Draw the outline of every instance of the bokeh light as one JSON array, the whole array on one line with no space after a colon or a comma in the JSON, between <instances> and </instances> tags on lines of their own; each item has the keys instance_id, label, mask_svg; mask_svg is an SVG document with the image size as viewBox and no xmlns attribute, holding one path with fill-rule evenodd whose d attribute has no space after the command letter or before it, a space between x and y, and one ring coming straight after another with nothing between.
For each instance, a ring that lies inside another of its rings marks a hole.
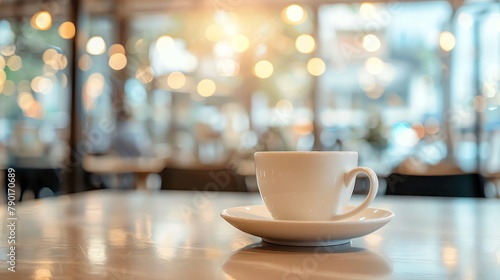
<instances>
[{"instance_id":1,"label":"bokeh light","mask_svg":"<svg viewBox=\"0 0 500 280\"><path fill-rule=\"evenodd\" d=\"M106 44L104 40L101 36L94 36L89 39L86 45L86 49L89 54L94 55L99 55L103 54L106 50Z\"/></svg>"},{"instance_id":2,"label":"bokeh light","mask_svg":"<svg viewBox=\"0 0 500 280\"><path fill-rule=\"evenodd\" d=\"M109 66L114 70L121 70L125 68L127 64L127 58L124 54L120 53L114 53L109 59Z\"/></svg>"},{"instance_id":3,"label":"bokeh light","mask_svg":"<svg viewBox=\"0 0 500 280\"><path fill-rule=\"evenodd\" d=\"M417 144L419 139L418 140L417 133L411 127L408 123L404 122L397 122L399 123L395 123L392 127L391 133L394 140L398 145L405 147L412 147Z\"/></svg>"},{"instance_id":4,"label":"bokeh light","mask_svg":"<svg viewBox=\"0 0 500 280\"><path fill-rule=\"evenodd\" d=\"M22 66L22 60L20 56L14 55L10 57L9 57L6 63L10 70L16 72L14 71L18 71Z\"/></svg>"},{"instance_id":5,"label":"bokeh light","mask_svg":"<svg viewBox=\"0 0 500 280\"><path fill-rule=\"evenodd\" d=\"M284 115L290 115L293 113L294 107L291 101L290 101L286 99L282 99L278 101L275 106L275 109L279 114Z\"/></svg>"},{"instance_id":6,"label":"bokeh light","mask_svg":"<svg viewBox=\"0 0 500 280\"><path fill-rule=\"evenodd\" d=\"M365 68L367 72L373 75L378 75L382 73L384 69L384 63L380 58L376 57L369 57L365 62Z\"/></svg>"},{"instance_id":7,"label":"bokeh light","mask_svg":"<svg viewBox=\"0 0 500 280\"><path fill-rule=\"evenodd\" d=\"M375 18L377 14L377 9L373 4L369 3L362 3L359 8L359 12L361 17L366 20L371 20Z\"/></svg>"},{"instance_id":8,"label":"bokeh light","mask_svg":"<svg viewBox=\"0 0 500 280\"><path fill-rule=\"evenodd\" d=\"M71 39L75 36L76 28L75 30L75 25L71 22L67 21L69 22L64 22L59 26L58 33L62 39Z\"/></svg>"},{"instance_id":9,"label":"bokeh light","mask_svg":"<svg viewBox=\"0 0 500 280\"><path fill-rule=\"evenodd\" d=\"M40 76L36 76L36 77L32 79L31 84L31 89L36 92L46 94L51 91L52 86L52 82L49 78Z\"/></svg>"},{"instance_id":10,"label":"bokeh light","mask_svg":"<svg viewBox=\"0 0 500 280\"><path fill-rule=\"evenodd\" d=\"M239 34L239 35L234 36L231 40L231 44L234 50L235 51L240 53L246 51L248 48L250 44L250 42L248 38L244 35Z\"/></svg>"},{"instance_id":11,"label":"bokeh light","mask_svg":"<svg viewBox=\"0 0 500 280\"><path fill-rule=\"evenodd\" d=\"M221 41L216 43L215 43L213 47L213 52L216 57L221 58L231 58L234 54L235 51L230 43L226 41Z\"/></svg>"},{"instance_id":12,"label":"bokeh light","mask_svg":"<svg viewBox=\"0 0 500 280\"><path fill-rule=\"evenodd\" d=\"M104 76L100 73L92 73L88 78L84 86L84 94L90 97L95 97L93 98L100 96L102 93L104 88L105 80Z\"/></svg>"},{"instance_id":13,"label":"bokeh light","mask_svg":"<svg viewBox=\"0 0 500 280\"><path fill-rule=\"evenodd\" d=\"M172 37L165 35L160 37L159 37L156 42L156 47L159 52L163 52L173 47L175 43L174 44L174 40Z\"/></svg>"},{"instance_id":14,"label":"bokeh light","mask_svg":"<svg viewBox=\"0 0 500 280\"><path fill-rule=\"evenodd\" d=\"M145 84L149 83L153 80L154 76L154 72L152 68L148 66L143 66L138 69L135 76L139 81Z\"/></svg>"},{"instance_id":15,"label":"bokeh light","mask_svg":"<svg viewBox=\"0 0 500 280\"><path fill-rule=\"evenodd\" d=\"M381 43L378 37L372 34L368 34L363 37L362 44L364 49L369 52L375 52L379 50L381 46Z\"/></svg>"},{"instance_id":16,"label":"bokeh light","mask_svg":"<svg viewBox=\"0 0 500 280\"><path fill-rule=\"evenodd\" d=\"M216 68L217 72L220 76L229 77L234 77L238 75L240 68L238 61L231 59L222 59L217 62Z\"/></svg>"},{"instance_id":17,"label":"bokeh light","mask_svg":"<svg viewBox=\"0 0 500 280\"><path fill-rule=\"evenodd\" d=\"M6 78L6 74L4 70L2 69L0 69L0 85L2 85L5 83L7 76Z\"/></svg>"},{"instance_id":18,"label":"bokeh light","mask_svg":"<svg viewBox=\"0 0 500 280\"><path fill-rule=\"evenodd\" d=\"M314 126L312 122L311 121L306 119L307 120L302 120L295 123L294 124L292 130L293 128L294 133L295 133L302 136L311 134L314 130Z\"/></svg>"},{"instance_id":19,"label":"bokeh light","mask_svg":"<svg viewBox=\"0 0 500 280\"><path fill-rule=\"evenodd\" d=\"M420 139L424 137L426 132L425 131L425 127L419 122L414 122L411 126L414 131L415 131L418 138Z\"/></svg>"},{"instance_id":20,"label":"bokeh light","mask_svg":"<svg viewBox=\"0 0 500 280\"><path fill-rule=\"evenodd\" d=\"M186 78L184 74L180 72L173 72L169 74L167 78L167 83L170 88L174 89L178 89L182 88L185 84L186 82Z\"/></svg>"},{"instance_id":21,"label":"bokeh light","mask_svg":"<svg viewBox=\"0 0 500 280\"><path fill-rule=\"evenodd\" d=\"M51 48L45 50L42 55L42 60L43 60L45 64L50 64L55 55L59 54L58 53L55 49Z\"/></svg>"},{"instance_id":22,"label":"bokeh light","mask_svg":"<svg viewBox=\"0 0 500 280\"><path fill-rule=\"evenodd\" d=\"M310 53L314 51L316 46L315 47L316 44L314 38L310 35L306 34L302 34L296 39L295 44L296 47L299 52L304 53Z\"/></svg>"},{"instance_id":23,"label":"bokeh light","mask_svg":"<svg viewBox=\"0 0 500 280\"><path fill-rule=\"evenodd\" d=\"M2 91L4 95L9 96L15 93L16 89L16 85L14 81L10 80L6 80L3 84L3 89Z\"/></svg>"},{"instance_id":24,"label":"bokeh light","mask_svg":"<svg viewBox=\"0 0 500 280\"><path fill-rule=\"evenodd\" d=\"M123 45L119 44L114 44L109 47L108 54L110 57L114 54L120 53L121 54L125 54L125 47Z\"/></svg>"},{"instance_id":25,"label":"bokeh light","mask_svg":"<svg viewBox=\"0 0 500 280\"><path fill-rule=\"evenodd\" d=\"M254 67L254 75L260 78L268 78L273 74L274 70L273 64L270 62L266 60L261 60L257 62Z\"/></svg>"},{"instance_id":26,"label":"bokeh light","mask_svg":"<svg viewBox=\"0 0 500 280\"><path fill-rule=\"evenodd\" d=\"M62 54L60 54L54 49L50 48L50 49L45 50L42 56L42 59L46 65L49 65L52 69L57 70L62 70L66 68L68 63L66 56Z\"/></svg>"},{"instance_id":27,"label":"bokeh light","mask_svg":"<svg viewBox=\"0 0 500 280\"><path fill-rule=\"evenodd\" d=\"M376 84L375 85L372 89L366 91L365 94L366 94L368 98L373 99L375 100L380 98L384 93L385 89L383 86Z\"/></svg>"},{"instance_id":28,"label":"bokeh light","mask_svg":"<svg viewBox=\"0 0 500 280\"><path fill-rule=\"evenodd\" d=\"M78 61L78 67L83 71L87 71L91 68L92 64L92 59L89 55L85 54L80 57Z\"/></svg>"},{"instance_id":29,"label":"bokeh light","mask_svg":"<svg viewBox=\"0 0 500 280\"><path fill-rule=\"evenodd\" d=\"M10 45L8 46L4 46L0 48L0 53L4 56L10 56L14 54L16 50L16 46L14 45Z\"/></svg>"},{"instance_id":30,"label":"bokeh light","mask_svg":"<svg viewBox=\"0 0 500 280\"><path fill-rule=\"evenodd\" d=\"M426 119L424 123L425 132L432 135L438 133L440 129L440 125L438 120L434 117L430 117Z\"/></svg>"},{"instance_id":31,"label":"bokeh light","mask_svg":"<svg viewBox=\"0 0 500 280\"><path fill-rule=\"evenodd\" d=\"M442 50L446 51L447 52L451 51L455 46L455 39L454 35L451 32L445 31L441 33L439 37L439 44Z\"/></svg>"},{"instance_id":32,"label":"bokeh light","mask_svg":"<svg viewBox=\"0 0 500 280\"><path fill-rule=\"evenodd\" d=\"M283 9L282 13L282 17L283 21L289 24L291 24L296 25L304 22L307 17L307 14L305 10L300 6L296 4L292 4L294 5L290 5Z\"/></svg>"},{"instance_id":33,"label":"bokeh light","mask_svg":"<svg viewBox=\"0 0 500 280\"><path fill-rule=\"evenodd\" d=\"M17 102L19 107L23 110L23 111L28 109L35 104L36 101L35 100L32 94L28 92L21 92L18 96Z\"/></svg>"},{"instance_id":34,"label":"bokeh light","mask_svg":"<svg viewBox=\"0 0 500 280\"><path fill-rule=\"evenodd\" d=\"M205 97L209 97L213 95L215 93L216 89L216 85L212 80L208 79L204 79L199 82L197 86L197 91L199 95Z\"/></svg>"},{"instance_id":35,"label":"bokeh light","mask_svg":"<svg viewBox=\"0 0 500 280\"><path fill-rule=\"evenodd\" d=\"M318 76L322 75L325 71L326 70L326 66L322 59L316 57L310 59L307 64L307 69L310 74L314 76Z\"/></svg>"},{"instance_id":36,"label":"bokeh light","mask_svg":"<svg viewBox=\"0 0 500 280\"><path fill-rule=\"evenodd\" d=\"M51 14L47 11L41 11L33 15L30 22L32 27L38 30L49 30L52 25L52 18Z\"/></svg>"},{"instance_id":37,"label":"bokeh light","mask_svg":"<svg viewBox=\"0 0 500 280\"><path fill-rule=\"evenodd\" d=\"M205 36L207 39L208 40L212 42L216 42L220 40L224 37L224 32L223 28L219 25L215 24L208 26L205 31Z\"/></svg>"}]
</instances>

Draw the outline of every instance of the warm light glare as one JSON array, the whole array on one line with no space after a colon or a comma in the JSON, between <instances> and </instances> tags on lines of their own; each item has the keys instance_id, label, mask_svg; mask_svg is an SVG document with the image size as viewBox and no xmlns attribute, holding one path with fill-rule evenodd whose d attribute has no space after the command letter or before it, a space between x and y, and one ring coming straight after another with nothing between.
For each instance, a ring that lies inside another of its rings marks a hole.
<instances>
[{"instance_id":1,"label":"warm light glare","mask_svg":"<svg viewBox=\"0 0 500 280\"><path fill-rule=\"evenodd\" d=\"M442 258L445 265L449 267L453 267L456 266L458 258L458 251L456 248L448 246L444 246L442 252Z\"/></svg>"},{"instance_id":2,"label":"warm light glare","mask_svg":"<svg viewBox=\"0 0 500 280\"><path fill-rule=\"evenodd\" d=\"M293 105L291 101L285 99L281 99L276 103L275 108L277 111L284 115L290 115L292 114L294 109Z\"/></svg>"},{"instance_id":3,"label":"warm light glare","mask_svg":"<svg viewBox=\"0 0 500 280\"><path fill-rule=\"evenodd\" d=\"M47 11L41 11L37 13L31 18L31 26L36 29L39 30L49 30L52 25L52 19L51 14Z\"/></svg>"},{"instance_id":4,"label":"warm light glare","mask_svg":"<svg viewBox=\"0 0 500 280\"><path fill-rule=\"evenodd\" d=\"M314 76L319 76L323 74L325 72L326 66L322 59L316 57L310 59L307 64L307 69L310 74Z\"/></svg>"},{"instance_id":5,"label":"warm light glare","mask_svg":"<svg viewBox=\"0 0 500 280\"><path fill-rule=\"evenodd\" d=\"M58 33L63 39L71 39L75 36L76 28L75 30L75 25L71 22L64 22L59 26Z\"/></svg>"},{"instance_id":6,"label":"warm light glare","mask_svg":"<svg viewBox=\"0 0 500 280\"><path fill-rule=\"evenodd\" d=\"M45 64L50 66L52 69L57 70L62 70L66 68L68 63L67 58L63 54L59 54L55 49L48 49L46 50L45 50L42 56L42 58Z\"/></svg>"},{"instance_id":7,"label":"warm light glare","mask_svg":"<svg viewBox=\"0 0 500 280\"><path fill-rule=\"evenodd\" d=\"M106 44L104 40L101 36L94 36L89 39L86 45L86 49L89 54L94 55L99 55L103 54L106 50Z\"/></svg>"},{"instance_id":8,"label":"warm light glare","mask_svg":"<svg viewBox=\"0 0 500 280\"><path fill-rule=\"evenodd\" d=\"M454 48L455 44L455 38L453 34L447 31L445 31L441 33L439 39L439 44L442 50L446 51L447 52L451 51Z\"/></svg>"},{"instance_id":9,"label":"warm light glare","mask_svg":"<svg viewBox=\"0 0 500 280\"><path fill-rule=\"evenodd\" d=\"M301 6L294 4L285 8L282 14L282 19L286 22L290 24L299 24L305 21L307 15L305 11Z\"/></svg>"},{"instance_id":10,"label":"warm light glare","mask_svg":"<svg viewBox=\"0 0 500 280\"><path fill-rule=\"evenodd\" d=\"M209 26L208 26L205 31L205 36L208 40L212 42L216 42L223 38L224 34L224 30L223 29L220 25L214 24Z\"/></svg>"},{"instance_id":11,"label":"warm light glare","mask_svg":"<svg viewBox=\"0 0 500 280\"><path fill-rule=\"evenodd\" d=\"M2 91L5 95L9 96L15 93L16 89L16 84L11 80L6 80L3 84L3 89Z\"/></svg>"},{"instance_id":12,"label":"warm light glare","mask_svg":"<svg viewBox=\"0 0 500 280\"><path fill-rule=\"evenodd\" d=\"M381 43L378 37L372 34L367 34L369 35L364 36L362 42L362 44L365 50L369 52L375 52L379 50L381 46Z\"/></svg>"},{"instance_id":13,"label":"warm light glare","mask_svg":"<svg viewBox=\"0 0 500 280\"><path fill-rule=\"evenodd\" d=\"M79 58L78 63L78 67L83 71L87 71L91 68L92 64L92 58L88 55L83 55Z\"/></svg>"},{"instance_id":14,"label":"warm light glare","mask_svg":"<svg viewBox=\"0 0 500 280\"><path fill-rule=\"evenodd\" d=\"M19 93L17 101L18 105L23 111L28 109L36 103L34 102L36 102L31 93L25 92Z\"/></svg>"},{"instance_id":15,"label":"warm light glare","mask_svg":"<svg viewBox=\"0 0 500 280\"><path fill-rule=\"evenodd\" d=\"M215 93L216 89L216 85L215 84L212 80L208 79L203 79L205 80L200 81L197 86L197 90L200 96L206 97L210 97L211 96Z\"/></svg>"},{"instance_id":16,"label":"warm light glare","mask_svg":"<svg viewBox=\"0 0 500 280\"><path fill-rule=\"evenodd\" d=\"M225 77L233 77L238 75L240 68L239 63L236 61L232 59L222 59L217 62L216 69L218 74Z\"/></svg>"},{"instance_id":17,"label":"warm light glare","mask_svg":"<svg viewBox=\"0 0 500 280\"><path fill-rule=\"evenodd\" d=\"M248 49L250 42L248 38L244 35L240 35L242 34L234 36L231 40L231 44L233 48L236 52L243 52Z\"/></svg>"},{"instance_id":18,"label":"warm light glare","mask_svg":"<svg viewBox=\"0 0 500 280\"><path fill-rule=\"evenodd\" d=\"M47 94L51 91L53 85L52 81L48 78L44 77L44 78L40 80L38 87L40 89L40 93Z\"/></svg>"},{"instance_id":19,"label":"warm light glare","mask_svg":"<svg viewBox=\"0 0 500 280\"><path fill-rule=\"evenodd\" d=\"M298 51L302 53L310 53L314 51L315 49L315 41L313 37L311 35L303 34L304 35L300 35L296 40L295 45Z\"/></svg>"},{"instance_id":20,"label":"warm light glare","mask_svg":"<svg viewBox=\"0 0 500 280\"><path fill-rule=\"evenodd\" d=\"M114 53L109 59L109 66L114 70L121 70L125 68L127 64L127 58L124 54L120 53Z\"/></svg>"},{"instance_id":21,"label":"warm light glare","mask_svg":"<svg viewBox=\"0 0 500 280\"><path fill-rule=\"evenodd\" d=\"M421 123L417 122L416 122L412 124L411 127L416 133L417 137L420 139L424 137L425 135L425 128Z\"/></svg>"},{"instance_id":22,"label":"warm light glare","mask_svg":"<svg viewBox=\"0 0 500 280\"><path fill-rule=\"evenodd\" d=\"M125 54L125 47L123 45L119 44L114 44L109 47L108 54L110 57L114 54L120 53L121 54Z\"/></svg>"},{"instance_id":23,"label":"warm light glare","mask_svg":"<svg viewBox=\"0 0 500 280\"><path fill-rule=\"evenodd\" d=\"M261 60L256 63L254 67L254 75L260 78L267 78L271 76L273 74L274 70L272 63L266 60Z\"/></svg>"},{"instance_id":24,"label":"warm light glare","mask_svg":"<svg viewBox=\"0 0 500 280\"><path fill-rule=\"evenodd\" d=\"M233 56L234 52L233 46L228 42L226 41L221 41L214 44L213 49L214 54L219 58L229 58Z\"/></svg>"},{"instance_id":25,"label":"warm light glare","mask_svg":"<svg viewBox=\"0 0 500 280\"><path fill-rule=\"evenodd\" d=\"M45 64L50 64L52 59L55 58L53 57L59 53L54 49L50 48L46 50L45 50L42 55L42 58Z\"/></svg>"},{"instance_id":26,"label":"warm light glare","mask_svg":"<svg viewBox=\"0 0 500 280\"><path fill-rule=\"evenodd\" d=\"M22 60L20 56L14 55L10 57L9 57L7 61L7 65L11 71L18 71L22 66Z\"/></svg>"},{"instance_id":27,"label":"warm light glare","mask_svg":"<svg viewBox=\"0 0 500 280\"><path fill-rule=\"evenodd\" d=\"M0 85L3 85L5 83L6 79L6 74L4 70L2 69L0 69Z\"/></svg>"},{"instance_id":28,"label":"warm light glare","mask_svg":"<svg viewBox=\"0 0 500 280\"><path fill-rule=\"evenodd\" d=\"M16 46L15 45L12 45L8 46L4 46L0 48L0 53L4 56L10 56L14 54L16 50Z\"/></svg>"},{"instance_id":29,"label":"warm light glare","mask_svg":"<svg viewBox=\"0 0 500 280\"><path fill-rule=\"evenodd\" d=\"M145 67L140 67L136 72L136 73L135 77L141 82L145 84L149 83L153 80L154 76L154 73L152 68L148 66L143 66Z\"/></svg>"},{"instance_id":30,"label":"warm light glare","mask_svg":"<svg viewBox=\"0 0 500 280\"><path fill-rule=\"evenodd\" d=\"M36 92L40 92L39 88L38 87L39 84L42 78L43 80L43 77L41 76L37 76L31 80L31 89Z\"/></svg>"},{"instance_id":31,"label":"warm light glare","mask_svg":"<svg viewBox=\"0 0 500 280\"><path fill-rule=\"evenodd\" d=\"M65 74L61 74L60 83L60 84L64 89L67 85L68 79L66 75Z\"/></svg>"},{"instance_id":32,"label":"warm light glare","mask_svg":"<svg viewBox=\"0 0 500 280\"><path fill-rule=\"evenodd\" d=\"M0 55L0 69L4 69L6 65L6 62L3 56Z\"/></svg>"},{"instance_id":33,"label":"warm light glare","mask_svg":"<svg viewBox=\"0 0 500 280\"><path fill-rule=\"evenodd\" d=\"M159 52L163 52L173 47L174 45L174 41L172 37L165 35L158 38L156 44L156 48Z\"/></svg>"},{"instance_id":34,"label":"warm light glare","mask_svg":"<svg viewBox=\"0 0 500 280\"><path fill-rule=\"evenodd\" d=\"M104 87L105 80L104 76L100 73L94 73L89 76L89 77L86 83L85 82L84 91L85 95L89 96L94 98L100 96L103 91Z\"/></svg>"},{"instance_id":35,"label":"warm light glare","mask_svg":"<svg viewBox=\"0 0 500 280\"><path fill-rule=\"evenodd\" d=\"M359 12L361 17L366 20L370 20L375 18L377 14L377 9L373 4L369 3L362 3L359 8Z\"/></svg>"},{"instance_id":36,"label":"warm light glare","mask_svg":"<svg viewBox=\"0 0 500 280\"><path fill-rule=\"evenodd\" d=\"M169 74L167 78L167 83L170 88L174 89L178 89L182 88L185 84L186 82L186 78L184 74L180 72L173 72Z\"/></svg>"},{"instance_id":37,"label":"warm light glare","mask_svg":"<svg viewBox=\"0 0 500 280\"><path fill-rule=\"evenodd\" d=\"M371 99L375 100L380 98L383 94L385 89L384 87L376 84L371 90L365 92L366 96Z\"/></svg>"},{"instance_id":38,"label":"warm light glare","mask_svg":"<svg viewBox=\"0 0 500 280\"><path fill-rule=\"evenodd\" d=\"M367 72L373 75L378 75L382 73L384 69L384 63L380 58L376 57L371 57L366 60L365 65Z\"/></svg>"},{"instance_id":39,"label":"warm light glare","mask_svg":"<svg viewBox=\"0 0 500 280\"><path fill-rule=\"evenodd\" d=\"M296 134L304 136L304 135L308 135L312 133L314 129L314 126L312 122L308 120L303 120L299 122L298 122L293 125L293 130Z\"/></svg>"}]
</instances>

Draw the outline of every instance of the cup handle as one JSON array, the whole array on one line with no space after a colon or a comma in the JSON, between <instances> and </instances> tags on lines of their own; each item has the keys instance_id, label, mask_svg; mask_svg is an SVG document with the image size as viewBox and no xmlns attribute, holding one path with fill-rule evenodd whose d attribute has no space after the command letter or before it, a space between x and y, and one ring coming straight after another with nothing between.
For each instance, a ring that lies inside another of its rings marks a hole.
<instances>
[{"instance_id":1,"label":"cup handle","mask_svg":"<svg viewBox=\"0 0 500 280\"><path fill-rule=\"evenodd\" d=\"M363 210L367 208L377 195L379 183L376 173L371 169L367 167L357 167L347 172L344 176L344 183L347 188L359 173L365 173L369 177L370 183L370 189L368 194L364 201L359 205L355 208L345 213L338 215L336 215L332 218L335 220L339 220L347 218L359 213Z\"/></svg>"}]
</instances>

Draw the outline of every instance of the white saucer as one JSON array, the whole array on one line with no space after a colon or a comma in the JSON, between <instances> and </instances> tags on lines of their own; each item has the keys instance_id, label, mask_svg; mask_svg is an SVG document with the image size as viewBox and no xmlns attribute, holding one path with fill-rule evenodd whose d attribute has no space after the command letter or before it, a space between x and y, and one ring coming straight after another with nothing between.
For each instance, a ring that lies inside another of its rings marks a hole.
<instances>
[{"instance_id":1,"label":"white saucer","mask_svg":"<svg viewBox=\"0 0 500 280\"><path fill-rule=\"evenodd\" d=\"M303 246L323 246L338 245L348 243L351 239L363 236L371 233L380 228L390 221L394 216L393 212L386 210L374 208L367 208L360 213L344 220L336 221L289 221L273 220L267 209L264 205L255 205L230 208L226 209L221 212L221 217L235 227L242 231L261 238L266 242L280 245Z\"/></svg>"}]
</instances>

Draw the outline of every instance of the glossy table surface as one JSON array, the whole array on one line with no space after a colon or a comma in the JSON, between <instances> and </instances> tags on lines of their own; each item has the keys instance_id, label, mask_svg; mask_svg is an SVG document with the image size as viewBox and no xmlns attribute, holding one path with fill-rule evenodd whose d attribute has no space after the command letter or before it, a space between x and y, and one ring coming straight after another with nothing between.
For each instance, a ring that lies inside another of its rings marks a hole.
<instances>
[{"instance_id":1,"label":"glossy table surface","mask_svg":"<svg viewBox=\"0 0 500 280\"><path fill-rule=\"evenodd\" d=\"M15 272L9 271L9 215L5 204L1 205L0 216L3 224L0 233L0 279L260 279L500 279L500 201L491 199L390 197L378 196L372 206L393 211L397 216L382 228L364 237L352 239L351 244L334 247L292 247L272 245L261 242L260 238L246 234L231 226L218 215L222 209L238 206L261 204L261 200L257 193L240 193L173 191L154 192L144 191L93 191L20 203L15 206L15 257ZM354 203L363 199L355 196Z\"/></svg>"}]
</instances>

